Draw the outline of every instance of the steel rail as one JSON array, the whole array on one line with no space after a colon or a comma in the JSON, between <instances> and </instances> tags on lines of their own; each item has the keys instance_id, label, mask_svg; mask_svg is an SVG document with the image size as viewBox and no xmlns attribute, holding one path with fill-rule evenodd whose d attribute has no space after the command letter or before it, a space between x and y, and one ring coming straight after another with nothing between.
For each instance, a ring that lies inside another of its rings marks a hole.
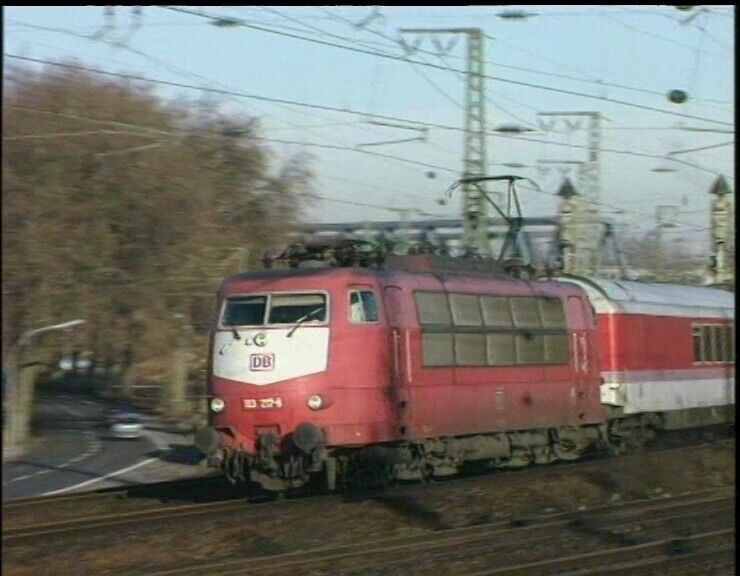
<instances>
[{"instance_id":1,"label":"steel rail","mask_svg":"<svg viewBox=\"0 0 740 576\"><path fill-rule=\"evenodd\" d=\"M203 477L157 483L96 492L16 500L3 504L2 509L4 516L2 538L2 542L32 538L39 535L46 535L120 525L146 518L156 519L160 517L164 519L179 516L198 515L223 509L228 510L235 506L233 498L221 501L170 506L153 506L142 510L85 516L6 529L11 514L17 509L29 506L45 505L44 514L47 518L53 513L53 509L48 508L48 504L65 503L72 501L86 501L98 499L103 503L112 499L122 503L130 500L122 495L132 490L145 489L159 489L169 486L175 488L221 478L217 476L205 476ZM578 461L559 463L554 465L507 471L507 475L534 473L538 475L571 467L583 467L608 457L596 454ZM312 494L305 497L279 501L283 502L313 502L317 499L338 497L332 494ZM246 501L235 504L240 508L246 505L264 505L277 502L265 502L263 497L248 497ZM420 484L406 487L401 492L425 491L435 486L434 484ZM685 450L686 446L665 448L656 447L655 452L668 452ZM485 475L474 475L458 479L463 483L480 480ZM715 493L716 488L692 493L697 494ZM675 495L666 501L686 497L691 494ZM709 447L714 443L706 443Z\"/></svg>"},{"instance_id":2,"label":"steel rail","mask_svg":"<svg viewBox=\"0 0 740 576\"><path fill-rule=\"evenodd\" d=\"M605 566L574 570L564 573L558 573L558 576L638 576L643 573L647 576L654 576L658 573L669 574L676 576L680 574L693 574L697 576L705 576L709 574L718 574L713 567L711 571L706 566L718 563L729 568L734 569L735 563L735 545L729 545L710 550L669 555L662 555L617 563L609 564ZM687 568L688 563L701 563L700 571ZM734 570L727 572L727 574L734 574ZM463 576L471 576L469 573Z\"/></svg>"},{"instance_id":3,"label":"steel rail","mask_svg":"<svg viewBox=\"0 0 740 576\"><path fill-rule=\"evenodd\" d=\"M87 492L82 492L48 496L36 496L13 499L2 503L2 513L22 507L53 504L67 501L76 500L120 498L133 490L152 490L168 486L177 487L181 485L195 484L202 481L211 481L223 477L217 473L210 473L203 476L123 487L109 488ZM534 465L518 469L503 470L505 474L512 475L530 473L535 470L552 470L557 471L565 468L588 464L598 460L609 459L616 456L601 452L597 452L583 456L579 461L568 462L556 462L545 465ZM689 440L678 446L646 446L641 450L658 453L662 453L685 450L690 447L695 448L708 447L734 438L726 437L709 441L701 440L695 441ZM461 482L470 478L479 478L481 474L476 474L472 476L459 476ZM615 457L623 458L633 456L635 452L628 452ZM501 473L502 470L492 470L491 473Z\"/></svg>"},{"instance_id":4,"label":"steel rail","mask_svg":"<svg viewBox=\"0 0 740 576\"><path fill-rule=\"evenodd\" d=\"M36 496L13 499L2 503L2 512L39 505L46 506L60 502L95 499L107 500L127 497L129 492L139 489L150 490L171 486L176 488L221 477L217 474L210 473L205 475L197 477L128 486L102 489L86 492L82 492L45 496Z\"/></svg>"},{"instance_id":5,"label":"steel rail","mask_svg":"<svg viewBox=\"0 0 740 576\"><path fill-rule=\"evenodd\" d=\"M264 501L258 497L234 502L233 500L159 507L144 510L110 514L96 515L59 521L30 525L18 528L11 528L2 532L2 542L5 546L10 543L65 533L71 533L135 523L147 519L159 521L226 511L227 512L269 504L281 505L296 503L301 500Z\"/></svg>"},{"instance_id":6,"label":"steel rail","mask_svg":"<svg viewBox=\"0 0 740 576\"><path fill-rule=\"evenodd\" d=\"M466 573L465 576L529 576L534 573L543 576L551 574L561 576L594 576L598 574L612 574L615 569L653 568L658 565L679 559L683 564L692 555L676 552L680 547L688 545L705 546L720 543L719 549L707 551L701 555L708 555L734 550L735 527L682 537L666 538L632 546L622 546L580 554L513 566ZM583 568L589 564L597 565L590 568ZM625 556L634 558L625 561Z\"/></svg>"},{"instance_id":7,"label":"steel rail","mask_svg":"<svg viewBox=\"0 0 740 576\"><path fill-rule=\"evenodd\" d=\"M708 491L676 497L647 501L643 500L615 506L604 506L584 510L564 512L515 522L507 521L442 530L418 535L397 537L356 544L324 547L243 560L229 560L192 565L184 567L147 572L145 576L191 576L205 574L222 576L249 573L261 573L268 570L272 573L299 567L306 571L309 564L381 555L406 555L415 551L427 553L436 548L455 547L478 540L486 540L495 536L499 541L506 536L520 535L528 539L533 537L532 532L566 528L576 519L592 517L597 514L643 513L650 510L661 511L673 508L696 506L704 507L699 512L705 511L708 504L725 502L734 500L734 490L730 493L725 489L719 489L713 496L706 498L693 498ZM635 519L624 519L620 524L628 524ZM626 551L625 545L612 550ZM533 572L521 572L528 575ZM678 516L686 517L685 513Z\"/></svg>"}]
</instances>

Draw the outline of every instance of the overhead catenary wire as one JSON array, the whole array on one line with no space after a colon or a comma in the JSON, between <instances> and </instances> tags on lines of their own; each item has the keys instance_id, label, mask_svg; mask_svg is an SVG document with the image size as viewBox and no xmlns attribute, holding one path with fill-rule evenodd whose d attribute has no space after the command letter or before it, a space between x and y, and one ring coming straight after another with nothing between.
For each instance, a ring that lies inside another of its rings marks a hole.
<instances>
[{"instance_id":1,"label":"overhead catenary wire","mask_svg":"<svg viewBox=\"0 0 740 576\"><path fill-rule=\"evenodd\" d=\"M141 137L153 137L148 134L143 134L139 131L102 130L65 132L29 134L10 136L3 136L2 141L14 141L40 139L49 139L86 136L99 134L116 135L133 135Z\"/></svg>"},{"instance_id":2,"label":"overhead catenary wire","mask_svg":"<svg viewBox=\"0 0 740 576\"><path fill-rule=\"evenodd\" d=\"M360 202L330 197L314 193L298 193L298 195L343 204L369 208L397 213L404 210L414 211L414 208L393 208L386 205L381 205L364 202ZM18 110L58 115L66 118L97 123L107 123L119 125L123 123L116 121L89 118L82 116L41 110L25 107L11 106L8 107ZM139 128L143 130L151 130L161 135L169 134L176 135L186 134L186 131L165 131L140 125L126 124L127 126ZM90 131L75 133L75 135L91 135L111 132L104 130ZM134 151L134 149L128 149L121 151L113 151L109 153L99 154L96 156L100 156ZM441 215L415 210L421 215L433 217L440 217ZM149 134L140 132L131 132L127 133L141 136L150 136ZM2 140L19 140L23 137L7 137ZM146 146L159 146L161 142ZM137 150L143 150L143 147L137 147ZM395 189L393 193L399 193Z\"/></svg>"},{"instance_id":3,"label":"overhead catenary wire","mask_svg":"<svg viewBox=\"0 0 740 576\"><path fill-rule=\"evenodd\" d=\"M493 76L486 74L482 78L521 86L602 101L654 112L729 126L733 125L732 123L716 119L692 115L622 100L560 88ZM457 72L465 71L431 63L422 62L354 46L349 46L296 34L284 32L248 23L241 19L229 17L236 25L247 28L317 44L392 60L412 62L421 66L431 67L436 69ZM223 19L223 17L187 9L170 6L160 6L160 8L209 19L213 21Z\"/></svg>"},{"instance_id":4,"label":"overhead catenary wire","mask_svg":"<svg viewBox=\"0 0 740 576\"><path fill-rule=\"evenodd\" d=\"M734 140L729 141L716 144L710 145L689 149L674 151L667 153L672 156L673 155L695 152L723 147L732 145L736 144Z\"/></svg>"},{"instance_id":5,"label":"overhead catenary wire","mask_svg":"<svg viewBox=\"0 0 740 576\"><path fill-rule=\"evenodd\" d=\"M256 135L250 136L251 140L285 144L290 144L311 147L351 152L379 157L419 166L447 172L458 175L459 170L436 164L419 161L389 154L348 147L342 145L311 142L296 140L262 137ZM89 118L78 115L54 112L46 110L35 109L27 107L10 105L6 107L21 110L58 115L72 119L87 120L102 123L121 124L131 127L135 127L169 136L177 135L181 136L193 133L185 130L165 130L126 123Z\"/></svg>"},{"instance_id":6,"label":"overhead catenary wire","mask_svg":"<svg viewBox=\"0 0 740 576\"><path fill-rule=\"evenodd\" d=\"M187 130L169 130L137 124L125 123L118 121L86 117L81 115L38 109L22 106L9 105L8 108L35 113L55 115L62 117L101 124L121 125L156 133L162 135L175 135L179 136L189 134ZM629 209L602 202L590 202L595 205L620 211L629 214L633 214L653 219L652 214ZM395 208L367 203L363 203L365 207L369 207L396 213L403 210L418 211L414 208ZM328 201L347 204L357 202L349 200L344 200L311 193L301 193L304 195L309 194L313 197ZM406 160L391 155L337 147L345 151L365 153L375 156L392 158L398 160ZM522 187L539 194L545 195L552 198L554 194L525 185L519 185ZM458 171L451 168L438 166L437 168L457 175ZM419 212L423 215L437 217L441 215ZM307 143L295 141L289 143L304 145ZM693 224L683 223L689 227L696 228ZM262 139L268 141L273 139ZM288 142L284 140L280 142Z\"/></svg>"},{"instance_id":7,"label":"overhead catenary wire","mask_svg":"<svg viewBox=\"0 0 740 576\"><path fill-rule=\"evenodd\" d=\"M140 50L136 50L124 45L124 49L164 67L168 70L180 75L190 76L198 80L223 86L227 89L230 88L222 84L181 68L171 65ZM103 42L114 47L119 47L118 43L76 32L69 29L41 26L14 21L12 22L16 24L34 29L65 34L95 42ZM281 121L289 125L289 129L298 129L313 133L310 127L301 127L282 119ZM273 103L286 108L292 111L289 105L278 103ZM303 114L315 116L317 115L305 112ZM208 89L204 84L200 89ZM351 146L350 144L340 143L346 146Z\"/></svg>"},{"instance_id":8,"label":"overhead catenary wire","mask_svg":"<svg viewBox=\"0 0 740 576\"><path fill-rule=\"evenodd\" d=\"M577 82L595 85L602 87L616 88L640 93L654 95L664 97L664 92L649 89L641 87L617 83L594 77L588 78L570 75L557 72L507 64L486 59L485 63L491 66L546 76ZM496 42L529 54L537 58L552 62L552 61L542 56L514 45L509 41L504 41L498 38L491 38ZM354 26L354 22L330 11L322 7L317 7L334 20L344 22ZM712 103L722 105L731 105L731 102L704 98L694 98L694 102L701 102ZM435 53L421 48L417 48L418 52L431 55L436 55ZM368 32L376 33L376 31L366 28Z\"/></svg>"},{"instance_id":9,"label":"overhead catenary wire","mask_svg":"<svg viewBox=\"0 0 740 576\"><path fill-rule=\"evenodd\" d=\"M74 64L57 62L45 59L27 57L9 53L3 55L8 58L100 74L124 79L133 80L168 86L191 89L218 94L262 101L273 102L327 111L357 115L364 118L374 118L396 122L403 122L436 129L464 132L467 130L461 127L385 115L363 112L351 109L318 104L314 104L278 98L269 97L231 90L204 87L180 82L169 81L131 74L118 73ZM522 141L541 142L558 146L564 146L574 148L585 148L581 145L560 143L546 140L539 140L528 137L514 136L487 130L486 134L501 138L515 138ZM666 159L665 156L635 152L627 150L600 148L600 152L614 153L642 157ZM699 170L719 175L719 172L705 168L697 164L677 159L670 159ZM417 164L423 165L423 163L412 161ZM369 154L371 151L362 151Z\"/></svg>"}]
</instances>

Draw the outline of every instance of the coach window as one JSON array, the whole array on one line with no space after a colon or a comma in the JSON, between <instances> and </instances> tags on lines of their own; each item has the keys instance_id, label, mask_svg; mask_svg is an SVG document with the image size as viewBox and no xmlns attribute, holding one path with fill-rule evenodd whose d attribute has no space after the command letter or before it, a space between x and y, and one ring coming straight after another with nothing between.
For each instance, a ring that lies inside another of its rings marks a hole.
<instances>
[{"instance_id":1,"label":"coach window","mask_svg":"<svg viewBox=\"0 0 740 576\"><path fill-rule=\"evenodd\" d=\"M481 313L479 305L479 297L475 295L455 294L449 294L449 299L451 311L455 326L481 326L482 322Z\"/></svg>"},{"instance_id":2,"label":"coach window","mask_svg":"<svg viewBox=\"0 0 740 576\"><path fill-rule=\"evenodd\" d=\"M711 355L710 360L713 362L719 362L723 360L722 353L722 347L721 336L722 334L720 325L710 325L711 351Z\"/></svg>"},{"instance_id":3,"label":"coach window","mask_svg":"<svg viewBox=\"0 0 740 576\"><path fill-rule=\"evenodd\" d=\"M702 342L702 327L698 325L693 325L692 330L693 347L694 357L694 362L700 362L704 361L703 349Z\"/></svg>"},{"instance_id":4,"label":"coach window","mask_svg":"<svg viewBox=\"0 0 740 576\"><path fill-rule=\"evenodd\" d=\"M375 294L371 291L361 290L352 290L349 295L350 322L359 323L378 322L379 316L377 301Z\"/></svg>"},{"instance_id":5,"label":"coach window","mask_svg":"<svg viewBox=\"0 0 740 576\"><path fill-rule=\"evenodd\" d=\"M726 352L726 332L724 326L720 325L713 326L714 338L714 345L716 349L716 355L717 361L724 362L728 362L728 356Z\"/></svg>"},{"instance_id":6,"label":"coach window","mask_svg":"<svg viewBox=\"0 0 740 576\"><path fill-rule=\"evenodd\" d=\"M726 361L734 363L735 359L734 342L734 323L731 323L724 326L725 334L725 357Z\"/></svg>"},{"instance_id":7,"label":"coach window","mask_svg":"<svg viewBox=\"0 0 740 576\"><path fill-rule=\"evenodd\" d=\"M713 361L712 355L711 336L711 325L702 325L701 328L702 350L701 362L709 362Z\"/></svg>"}]
</instances>

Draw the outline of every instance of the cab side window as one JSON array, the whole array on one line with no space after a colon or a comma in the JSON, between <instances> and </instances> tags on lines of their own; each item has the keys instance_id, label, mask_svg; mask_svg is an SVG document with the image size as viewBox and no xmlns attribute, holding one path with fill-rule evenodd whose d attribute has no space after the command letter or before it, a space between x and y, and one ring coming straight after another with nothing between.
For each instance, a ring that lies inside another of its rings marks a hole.
<instances>
[{"instance_id":1,"label":"cab side window","mask_svg":"<svg viewBox=\"0 0 740 576\"><path fill-rule=\"evenodd\" d=\"M374 292L365 290L351 290L349 294L349 316L351 322L356 323L377 322L379 318L377 299Z\"/></svg>"}]
</instances>

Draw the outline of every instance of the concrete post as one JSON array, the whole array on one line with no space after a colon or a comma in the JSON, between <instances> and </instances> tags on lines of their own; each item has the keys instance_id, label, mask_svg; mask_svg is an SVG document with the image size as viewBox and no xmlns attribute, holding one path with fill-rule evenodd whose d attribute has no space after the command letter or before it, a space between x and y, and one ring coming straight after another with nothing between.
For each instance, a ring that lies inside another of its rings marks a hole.
<instances>
[{"instance_id":1,"label":"concrete post","mask_svg":"<svg viewBox=\"0 0 740 576\"><path fill-rule=\"evenodd\" d=\"M5 359L8 371L8 396L7 405L9 410L3 423L3 453L10 453L22 449L30 437L30 429L36 378L40 370L40 366L31 346L32 338L41 334L56 330L63 330L84 324L85 320L75 320L68 322L47 326L24 333Z\"/></svg>"},{"instance_id":2,"label":"concrete post","mask_svg":"<svg viewBox=\"0 0 740 576\"><path fill-rule=\"evenodd\" d=\"M39 371L39 364L31 364L33 365L19 366L17 373L17 377L16 400L14 414L14 424L11 439L14 446L21 446L26 445L30 438L30 427L32 416L35 393L35 388L36 378Z\"/></svg>"},{"instance_id":3,"label":"concrete post","mask_svg":"<svg viewBox=\"0 0 740 576\"><path fill-rule=\"evenodd\" d=\"M729 196L732 192L723 176L719 176L709 191L712 196L710 222L711 235L710 262L708 267L707 284L724 284L734 281L734 275L730 259L730 245L733 234L733 206Z\"/></svg>"},{"instance_id":4,"label":"concrete post","mask_svg":"<svg viewBox=\"0 0 740 576\"><path fill-rule=\"evenodd\" d=\"M560 199L558 210L559 228L557 238L561 272L571 274L581 273L580 259L577 249L582 246L580 235L580 202L576 191L570 180L566 178L558 192Z\"/></svg>"},{"instance_id":5,"label":"concrete post","mask_svg":"<svg viewBox=\"0 0 740 576\"><path fill-rule=\"evenodd\" d=\"M176 417L185 415L188 411L187 401L188 379L188 365L189 357L187 349L187 345L188 339L191 333L191 328L184 314L178 313L174 315L176 320L181 324L181 329L178 335L177 344L175 349L172 354L172 361L169 384L165 387L166 398L163 398L163 406L170 416Z\"/></svg>"}]
</instances>

